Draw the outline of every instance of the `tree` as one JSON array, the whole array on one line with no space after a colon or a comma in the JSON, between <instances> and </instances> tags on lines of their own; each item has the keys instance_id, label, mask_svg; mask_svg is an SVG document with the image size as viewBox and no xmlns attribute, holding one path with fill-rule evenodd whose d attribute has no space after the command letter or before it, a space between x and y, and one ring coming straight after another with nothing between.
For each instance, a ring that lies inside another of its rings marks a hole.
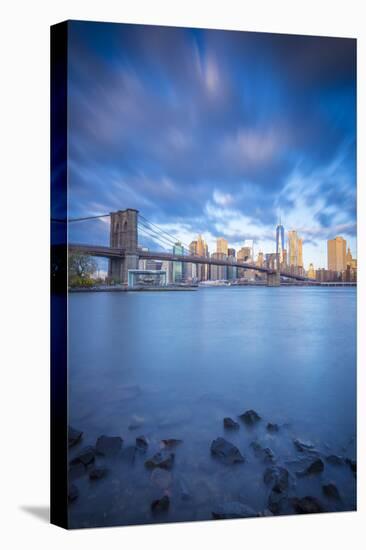
<instances>
[{"instance_id":1,"label":"tree","mask_svg":"<svg viewBox=\"0 0 366 550\"><path fill-rule=\"evenodd\" d=\"M69 254L68 263L68 267L69 279L70 283L77 281L83 281L90 280L90 276L97 271L98 266L96 260L90 256L78 251Z\"/></svg>"}]
</instances>

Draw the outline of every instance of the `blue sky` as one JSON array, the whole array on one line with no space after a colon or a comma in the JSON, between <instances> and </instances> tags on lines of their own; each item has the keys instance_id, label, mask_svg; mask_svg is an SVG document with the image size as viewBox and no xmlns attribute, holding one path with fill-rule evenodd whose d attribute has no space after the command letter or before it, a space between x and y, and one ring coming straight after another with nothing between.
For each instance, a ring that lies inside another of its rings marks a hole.
<instances>
[{"instance_id":1,"label":"blue sky","mask_svg":"<svg viewBox=\"0 0 366 550\"><path fill-rule=\"evenodd\" d=\"M295 228L303 238L305 268L311 261L317 266L326 266L326 240L340 234L346 238L354 256L356 252L356 45L353 39L329 38L71 21L69 31L69 217L98 214L128 207L137 208L147 218L188 244L201 232L213 252L217 236L223 236L237 249L246 241L253 240L255 251L273 252L275 248L275 226L280 216L286 232ZM108 243L108 224L105 220L71 225L70 238L75 242ZM153 246L152 242L141 238L141 244Z\"/></svg>"}]
</instances>

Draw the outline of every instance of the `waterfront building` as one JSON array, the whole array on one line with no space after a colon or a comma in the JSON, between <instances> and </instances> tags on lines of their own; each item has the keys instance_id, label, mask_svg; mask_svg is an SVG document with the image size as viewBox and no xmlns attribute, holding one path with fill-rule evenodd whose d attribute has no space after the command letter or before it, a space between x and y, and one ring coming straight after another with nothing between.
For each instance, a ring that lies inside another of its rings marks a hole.
<instances>
[{"instance_id":1,"label":"waterfront building","mask_svg":"<svg viewBox=\"0 0 366 550\"><path fill-rule=\"evenodd\" d=\"M132 269L128 271L128 288L140 288L159 287L165 287L167 282L166 277L166 273L165 271L153 269L154 270L148 270Z\"/></svg>"},{"instance_id":2,"label":"waterfront building","mask_svg":"<svg viewBox=\"0 0 366 550\"><path fill-rule=\"evenodd\" d=\"M228 266L227 269L227 279L229 280L233 280L237 279L237 267L235 266ZM228 248L228 257L229 261L235 262L236 260L236 252L234 248Z\"/></svg>"},{"instance_id":3,"label":"waterfront building","mask_svg":"<svg viewBox=\"0 0 366 550\"><path fill-rule=\"evenodd\" d=\"M196 254L203 257L209 257L208 247L201 235L198 235L197 240L196 250ZM208 280L208 265L206 264L197 264L197 277L198 281L204 281Z\"/></svg>"},{"instance_id":4,"label":"waterfront building","mask_svg":"<svg viewBox=\"0 0 366 550\"><path fill-rule=\"evenodd\" d=\"M310 263L309 268L307 274L308 277L311 278L315 279L316 277L316 273L314 267L312 263Z\"/></svg>"},{"instance_id":5,"label":"waterfront building","mask_svg":"<svg viewBox=\"0 0 366 550\"><path fill-rule=\"evenodd\" d=\"M211 268L210 273L210 280L215 281L221 281L226 280L228 279L227 272L227 266L211 265L210 268ZM211 254L211 258L221 260L225 260L227 259L227 255L223 253L216 252Z\"/></svg>"},{"instance_id":6,"label":"waterfront building","mask_svg":"<svg viewBox=\"0 0 366 550\"><path fill-rule=\"evenodd\" d=\"M328 240L327 246L328 258L328 270L338 272L340 273L346 270L346 241L342 236L338 236L333 239Z\"/></svg>"},{"instance_id":7,"label":"waterfront building","mask_svg":"<svg viewBox=\"0 0 366 550\"><path fill-rule=\"evenodd\" d=\"M183 271L183 262L171 262L173 263L172 272L172 282L175 283L180 283L184 280ZM179 242L177 242L173 247L173 254L176 255L184 255L184 249L183 245Z\"/></svg>"}]
</instances>

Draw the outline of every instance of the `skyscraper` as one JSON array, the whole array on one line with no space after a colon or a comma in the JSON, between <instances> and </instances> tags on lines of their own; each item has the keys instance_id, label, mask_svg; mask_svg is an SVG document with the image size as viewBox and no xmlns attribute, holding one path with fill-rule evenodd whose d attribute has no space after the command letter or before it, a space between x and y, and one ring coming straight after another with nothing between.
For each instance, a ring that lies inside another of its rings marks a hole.
<instances>
[{"instance_id":1,"label":"skyscraper","mask_svg":"<svg viewBox=\"0 0 366 550\"><path fill-rule=\"evenodd\" d=\"M276 228L276 253L278 260L279 264L282 265L284 260L283 254L285 246L284 241L284 227L279 223Z\"/></svg>"},{"instance_id":2,"label":"skyscraper","mask_svg":"<svg viewBox=\"0 0 366 550\"><path fill-rule=\"evenodd\" d=\"M222 254L228 255L228 241L225 239L221 237L218 237L216 243L216 252Z\"/></svg>"},{"instance_id":3,"label":"skyscraper","mask_svg":"<svg viewBox=\"0 0 366 550\"><path fill-rule=\"evenodd\" d=\"M179 283L183 281L183 263L181 262L173 262L173 264L172 279L173 283ZM184 249L183 245L179 242L177 242L173 247L173 254L176 255L184 255Z\"/></svg>"},{"instance_id":4,"label":"skyscraper","mask_svg":"<svg viewBox=\"0 0 366 550\"><path fill-rule=\"evenodd\" d=\"M288 262L290 267L297 267L298 265L298 236L296 230L292 230L288 232Z\"/></svg>"},{"instance_id":5,"label":"skyscraper","mask_svg":"<svg viewBox=\"0 0 366 550\"><path fill-rule=\"evenodd\" d=\"M196 250L196 254L203 257L208 257L208 247L201 235L198 235L197 240ZM198 264L197 267L197 277L199 281L203 281L207 280L208 276L208 268L207 264Z\"/></svg>"},{"instance_id":6,"label":"skyscraper","mask_svg":"<svg viewBox=\"0 0 366 550\"><path fill-rule=\"evenodd\" d=\"M338 272L343 272L346 268L346 241L342 236L338 236L333 239L328 240L328 270Z\"/></svg>"},{"instance_id":7,"label":"skyscraper","mask_svg":"<svg viewBox=\"0 0 366 550\"><path fill-rule=\"evenodd\" d=\"M297 266L302 269L303 267L303 242L301 238L298 238L298 253Z\"/></svg>"},{"instance_id":8,"label":"skyscraper","mask_svg":"<svg viewBox=\"0 0 366 550\"><path fill-rule=\"evenodd\" d=\"M233 280L237 278L237 268L233 266L228 266L227 269L227 279L229 280ZM229 261L235 262L236 258L236 252L234 248L228 248L228 257Z\"/></svg>"}]
</instances>

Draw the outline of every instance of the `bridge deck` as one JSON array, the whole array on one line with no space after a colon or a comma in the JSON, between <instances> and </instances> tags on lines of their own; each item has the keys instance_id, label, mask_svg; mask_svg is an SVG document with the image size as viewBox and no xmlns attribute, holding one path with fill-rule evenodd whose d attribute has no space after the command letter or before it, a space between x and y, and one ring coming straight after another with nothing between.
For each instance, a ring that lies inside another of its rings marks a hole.
<instances>
[{"instance_id":1,"label":"bridge deck","mask_svg":"<svg viewBox=\"0 0 366 550\"><path fill-rule=\"evenodd\" d=\"M275 271L267 268L254 265L250 263L226 260L222 260L214 258L194 255L175 255L171 253L155 251L144 251L138 248L136 255L141 259L149 259L165 261L174 261L186 263L201 264L234 267L253 270L263 273L274 275ZM85 244L68 244L69 251L80 251L92 256L108 258L119 258L121 259L125 257L125 251L122 249L113 248L106 246L97 246ZM300 281L316 282L310 278L281 271L280 276Z\"/></svg>"}]
</instances>

